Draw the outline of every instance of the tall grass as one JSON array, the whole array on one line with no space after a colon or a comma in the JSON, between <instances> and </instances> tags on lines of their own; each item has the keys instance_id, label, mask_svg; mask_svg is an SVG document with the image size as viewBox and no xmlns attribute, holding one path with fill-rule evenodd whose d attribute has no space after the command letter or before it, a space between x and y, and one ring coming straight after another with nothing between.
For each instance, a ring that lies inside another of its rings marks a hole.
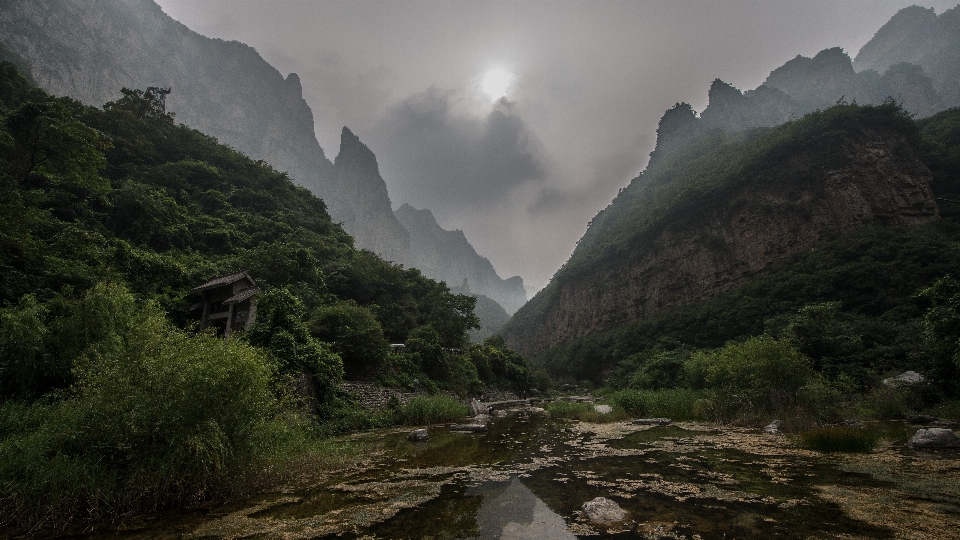
<instances>
[{"instance_id":1,"label":"tall grass","mask_svg":"<svg viewBox=\"0 0 960 540\"><path fill-rule=\"evenodd\" d=\"M399 415L400 422L405 425L426 425L454 421L465 417L468 413L468 407L452 397L443 395L435 396L417 396L400 408Z\"/></svg>"},{"instance_id":2,"label":"tall grass","mask_svg":"<svg viewBox=\"0 0 960 540\"><path fill-rule=\"evenodd\" d=\"M649 417L663 417L675 420L685 420L702 419L698 413L697 401L704 397L703 392L682 388L675 389L647 390L622 390L611 393L607 396L608 400L634 418Z\"/></svg>"},{"instance_id":3,"label":"tall grass","mask_svg":"<svg viewBox=\"0 0 960 540\"><path fill-rule=\"evenodd\" d=\"M867 453L873 450L879 440L878 435L872 430L857 427L839 426L813 428L799 434L799 440L801 445L806 448L823 452L844 452Z\"/></svg>"}]
</instances>

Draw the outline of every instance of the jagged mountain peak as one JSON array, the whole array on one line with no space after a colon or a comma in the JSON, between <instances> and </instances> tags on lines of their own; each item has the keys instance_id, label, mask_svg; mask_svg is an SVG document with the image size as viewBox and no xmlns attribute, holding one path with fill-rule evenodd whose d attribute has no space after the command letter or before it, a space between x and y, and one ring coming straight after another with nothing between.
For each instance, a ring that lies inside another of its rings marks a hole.
<instances>
[{"instance_id":1,"label":"jagged mountain peak","mask_svg":"<svg viewBox=\"0 0 960 540\"><path fill-rule=\"evenodd\" d=\"M879 29L871 40L860 49L854 61L855 68L859 71L872 69L882 73L897 61L890 56L895 56L895 49L910 41L920 38L927 27L935 23L937 16L933 8L926 8L914 5L901 9L885 24Z\"/></svg>"}]
</instances>

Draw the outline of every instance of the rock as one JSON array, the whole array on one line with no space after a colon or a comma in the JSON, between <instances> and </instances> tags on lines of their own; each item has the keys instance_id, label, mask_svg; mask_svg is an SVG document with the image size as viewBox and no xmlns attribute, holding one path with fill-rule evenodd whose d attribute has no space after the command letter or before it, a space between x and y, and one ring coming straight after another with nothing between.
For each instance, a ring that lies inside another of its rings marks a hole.
<instances>
[{"instance_id":1,"label":"rock","mask_svg":"<svg viewBox=\"0 0 960 540\"><path fill-rule=\"evenodd\" d=\"M932 427L951 428L956 428L960 427L960 423L951 421L940 420L936 420L929 423L928 426Z\"/></svg>"},{"instance_id":2,"label":"rock","mask_svg":"<svg viewBox=\"0 0 960 540\"><path fill-rule=\"evenodd\" d=\"M913 371L906 371L897 376L888 378L882 381L884 385L896 387L915 384L924 381L925 377L922 375Z\"/></svg>"},{"instance_id":3,"label":"rock","mask_svg":"<svg viewBox=\"0 0 960 540\"><path fill-rule=\"evenodd\" d=\"M594 407L595 411L601 414L608 414L612 411L612 407L608 405L595 405Z\"/></svg>"},{"instance_id":4,"label":"rock","mask_svg":"<svg viewBox=\"0 0 960 540\"><path fill-rule=\"evenodd\" d=\"M926 415L909 415L904 418L908 423L915 424L929 424L938 420L937 418L932 416Z\"/></svg>"},{"instance_id":5,"label":"rock","mask_svg":"<svg viewBox=\"0 0 960 540\"><path fill-rule=\"evenodd\" d=\"M473 418L472 424L477 425L484 425L489 424L491 420L491 416L487 414L479 414Z\"/></svg>"},{"instance_id":6,"label":"rock","mask_svg":"<svg viewBox=\"0 0 960 540\"><path fill-rule=\"evenodd\" d=\"M475 398L471 398L471 399L468 405L470 417L475 417L479 415L485 415L489 413L489 408Z\"/></svg>"},{"instance_id":7,"label":"rock","mask_svg":"<svg viewBox=\"0 0 960 540\"><path fill-rule=\"evenodd\" d=\"M451 425L449 429L453 432L461 432L482 433L487 431L487 426L483 424L460 424L458 425Z\"/></svg>"},{"instance_id":8,"label":"rock","mask_svg":"<svg viewBox=\"0 0 960 540\"><path fill-rule=\"evenodd\" d=\"M783 422L779 420L775 420L763 428L763 430L766 433L776 435L782 434Z\"/></svg>"},{"instance_id":9,"label":"rock","mask_svg":"<svg viewBox=\"0 0 960 540\"><path fill-rule=\"evenodd\" d=\"M418 429L409 433L407 437L409 441L416 442L421 442L429 440L429 435L427 429Z\"/></svg>"},{"instance_id":10,"label":"rock","mask_svg":"<svg viewBox=\"0 0 960 540\"><path fill-rule=\"evenodd\" d=\"M960 448L960 439L951 429L943 428L921 428L916 433L908 442L908 445L913 448Z\"/></svg>"},{"instance_id":11,"label":"rock","mask_svg":"<svg viewBox=\"0 0 960 540\"><path fill-rule=\"evenodd\" d=\"M615 502L609 499L602 497L598 497L583 504L582 510L587 519L592 522L599 523L615 522L624 520L626 516L626 512Z\"/></svg>"},{"instance_id":12,"label":"rock","mask_svg":"<svg viewBox=\"0 0 960 540\"><path fill-rule=\"evenodd\" d=\"M671 424L672 420L668 418L645 418L643 419L635 419L632 423L636 425L656 425L663 426Z\"/></svg>"}]
</instances>

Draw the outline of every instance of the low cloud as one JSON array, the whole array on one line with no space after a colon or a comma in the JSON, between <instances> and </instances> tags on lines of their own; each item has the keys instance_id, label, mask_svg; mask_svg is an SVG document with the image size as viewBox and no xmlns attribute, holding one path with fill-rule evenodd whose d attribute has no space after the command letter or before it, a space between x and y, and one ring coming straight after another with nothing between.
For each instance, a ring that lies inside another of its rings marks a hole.
<instances>
[{"instance_id":1,"label":"low cloud","mask_svg":"<svg viewBox=\"0 0 960 540\"><path fill-rule=\"evenodd\" d=\"M502 98L488 113L478 114L470 110L472 106L462 92L434 87L402 100L389 108L374 135L372 142L395 203L408 202L418 207L443 208L453 209L494 204L504 199L521 186L543 180L547 175L548 165L541 143L517 113L514 104Z\"/></svg>"}]
</instances>

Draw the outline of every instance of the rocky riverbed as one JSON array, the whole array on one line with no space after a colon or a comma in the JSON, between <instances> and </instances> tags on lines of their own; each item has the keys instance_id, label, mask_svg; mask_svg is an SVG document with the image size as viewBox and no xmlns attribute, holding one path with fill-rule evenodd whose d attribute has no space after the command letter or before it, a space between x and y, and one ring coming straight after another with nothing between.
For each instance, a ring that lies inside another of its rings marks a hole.
<instances>
[{"instance_id":1,"label":"rocky riverbed","mask_svg":"<svg viewBox=\"0 0 960 540\"><path fill-rule=\"evenodd\" d=\"M377 431L353 436L367 450L349 466L280 492L205 510L153 516L106 526L82 536L89 538L176 538L525 539L619 538L686 539L758 538L917 539L960 538L960 451L914 451L904 444L914 430L896 422L882 426L885 441L870 454L824 454L798 448L789 436L766 434L760 429L682 422L664 427L624 423L590 424L549 419L542 410L526 407L494 418L484 433L453 433L445 426L429 427L429 441L408 441L410 429ZM600 499L606 516L623 517L617 522L593 517L586 503Z\"/></svg>"}]
</instances>

